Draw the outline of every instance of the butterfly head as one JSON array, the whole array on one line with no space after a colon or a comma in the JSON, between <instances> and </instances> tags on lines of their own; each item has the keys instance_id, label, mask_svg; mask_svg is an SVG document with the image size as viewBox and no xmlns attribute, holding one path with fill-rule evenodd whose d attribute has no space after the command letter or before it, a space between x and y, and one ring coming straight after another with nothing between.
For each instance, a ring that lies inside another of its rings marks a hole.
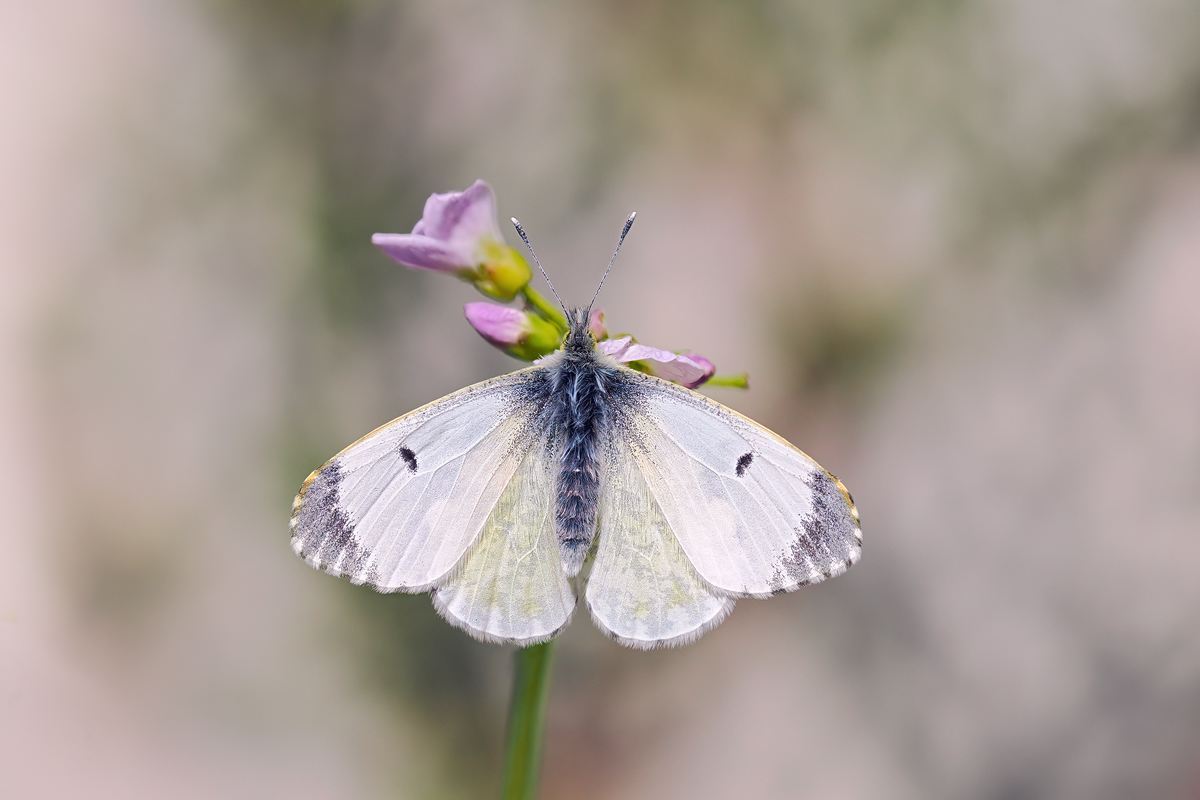
<instances>
[{"instance_id":1,"label":"butterfly head","mask_svg":"<svg viewBox=\"0 0 1200 800\"><path fill-rule=\"evenodd\" d=\"M594 350L596 346L596 339L589 325L590 314L588 309L582 308L573 308L568 310L567 315L569 329L563 343L563 349L569 352L589 352Z\"/></svg>"}]
</instances>

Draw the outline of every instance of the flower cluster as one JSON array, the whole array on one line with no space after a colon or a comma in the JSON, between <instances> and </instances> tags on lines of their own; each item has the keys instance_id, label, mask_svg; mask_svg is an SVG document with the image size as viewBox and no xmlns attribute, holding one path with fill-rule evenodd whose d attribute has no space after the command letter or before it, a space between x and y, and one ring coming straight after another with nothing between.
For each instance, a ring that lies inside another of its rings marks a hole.
<instances>
[{"instance_id":1,"label":"flower cluster","mask_svg":"<svg viewBox=\"0 0 1200 800\"><path fill-rule=\"evenodd\" d=\"M425 205L423 216L410 234L376 233L371 240L389 256L404 266L454 275L475 285L480 292L495 299L508 302L520 298L520 307L486 302L468 302L463 309L468 322L488 342L521 360L534 361L559 349L568 328L564 315L529 285L532 272L523 255L505 243L497 223L494 193L488 184L479 179L465 191L431 195ZM705 357L689 353L675 353L639 344L631 335L610 338L603 312L594 310L588 324L600 350L635 369L694 388L704 383L746 387L745 375L714 378L715 366Z\"/></svg>"}]
</instances>

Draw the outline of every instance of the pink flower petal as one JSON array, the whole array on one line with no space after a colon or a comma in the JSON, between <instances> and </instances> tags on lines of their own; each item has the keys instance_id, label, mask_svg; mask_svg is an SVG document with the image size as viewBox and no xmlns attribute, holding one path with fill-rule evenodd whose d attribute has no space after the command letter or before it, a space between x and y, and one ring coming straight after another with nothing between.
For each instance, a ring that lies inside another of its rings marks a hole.
<instances>
[{"instance_id":1,"label":"pink flower petal","mask_svg":"<svg viewBox=\"0 0 1200 800\"><path fill-rule=\"evenodd\" d=\"M474 266L473 246L466 246L462 243L445 242L424 235L412 234L395 234L377 233L372 236L372 242L398 263L409 267L444 272L454 272Z\"/></svg>"},{"instance_id":2,"label":"pink flower petal","mask_svg":"<svg viewBox=\"0 0 1200 800\"><path fill-rule=\"evenodd\" d=\"M397 262L409 267L444 272L457 272L474 268L483 258L483 243L503 241L496 221L495 200L491 186L479 179L465 191L431 195L425 205L424 214L414 227L411 234L376 233L371 240Z\"/></svg>"},{"instance_id":3,"label":"pink flower petal","mask_svg":"<svg viewBox=\"0 0 1200 800\"><path fill-rule=\"evenodd\" d=\"M517 309L484 302L471 302L464 305L464 313L468 321L477 332L492 344L502 348L514 346L525 340L533 329L524 312Z\"/></svg>"},{"instance_id":4,"label":"pink flower petal","mask_svg":"<svg viewBox=\"0 0 1200 800\"><path fill-rule=\"evenodd\" d=\"M704 370L703 378L693 383L687 384L688 388L695 388L715 375L716 369L715 364L708 359L695 353L686 352L681 355L688 359Z\"/></svg>"},{"instance_id":5,"label":"pink flower petal","mask_svg":"<svg viewBox=\"0 0 1200 800\"><path fill-rule=\"evenodd\" d=\"M482 180L478 180L465 191L431 195L426 202L422 219L414 226L413 233L448 242L468 242L473 243L484 237L501 242L502 238L497 224L494 193L490 186Z\"/></svg>"},{"instance_id":6,"label":"pink flower petal","mask_svg":"<svg viewBox=\"0 0 1200 800\"><path fill-rule=\"evenodd\" d=\"M647 361L652 375L679 383L689 388L695 388L710 378L715 372L715 366L706 358L692 354L682 355L632 342L632 337L627 336L614 340L600 341L596 347L621 362L638 361Z\"/></svg>"},{"instance_id":7,"label":"pink flower petal","mask_svg":"<svg viewBox=\"0 0 1200 800\"><path fill-rule=\"evenodd\" d=\"M621 359L631 361L647 361L652 375L676 382L691 388L700 385L712 374L707 368L712 365L703 365L689 357L642 345L635 344L625 350Z\"/></svg>"},{"instance_id":8,"label":"pink flower petal","mask_svg":"<svg viewBox=\"0 0 1200 800\"><path fill-rule=\"evenodd\" d=\"M598 349L620 361L628 361L629 359L623 358L621 355L626 347L628 347L632 340L632 336L625 336L618 339L614 339L604 340L597 343Z\"/></svg>"}]
</instances>

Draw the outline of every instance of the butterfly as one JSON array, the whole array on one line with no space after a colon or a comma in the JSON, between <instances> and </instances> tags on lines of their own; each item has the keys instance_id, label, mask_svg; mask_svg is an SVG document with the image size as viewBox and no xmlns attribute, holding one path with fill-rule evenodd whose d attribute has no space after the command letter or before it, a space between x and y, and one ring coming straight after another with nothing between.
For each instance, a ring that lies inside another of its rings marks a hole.
<instances>
[{"instance_id":1,"label":"butterfly","mask_svg":"<svg viewBox=\"0 0 1200 800\"><path fill-rule=\"evenodd\" d=\"M569 329L560 348L533 366L465 388L396 419L349 446L306 479L292 505L292 549L312 566L383 592L431 592L434 606L449 623L484 641L525 646L552 639L569 623L581 592L595 625L621 644L644 649L692 642L726 618L740 597L766 598L841 574L860 558L862 537L856 505L843 483L783 438L702 394L625 366L600 350L588 327L589 308L566 310Z\"/></svg>"}]
</instances>

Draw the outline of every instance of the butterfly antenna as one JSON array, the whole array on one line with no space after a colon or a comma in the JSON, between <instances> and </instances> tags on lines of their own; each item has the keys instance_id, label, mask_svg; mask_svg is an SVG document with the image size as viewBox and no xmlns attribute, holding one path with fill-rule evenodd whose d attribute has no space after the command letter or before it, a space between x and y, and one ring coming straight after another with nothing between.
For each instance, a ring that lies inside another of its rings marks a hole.
<instances>
[{"instance_id":1,"label":"butterfly antenna","mask_svg":"<svg viewBox=\"0 0 1200 800\"><path fill-rule=\"evenodd\" d=\"M610 271L622 245L634 222L636 216L636 212L632 212L625 223L617 245L609 264L591 301L589 304L585 318L590 319L591 310L597 298L605 280Z\"/></svg>"},{"instance_id":2,"label":"butterfly antenna","mask_svg":"<svg viewBox=\"0 0 1200 800\"><path fill-rule=\"evenodd\" d=\"M552 292L569 318L570 315L541 264L523 228L519 222L515 217L510 217L511 221L514 225L519 235L526 245L535 261L535 263L543 276Z\"/></svg>"}]
</instances>

